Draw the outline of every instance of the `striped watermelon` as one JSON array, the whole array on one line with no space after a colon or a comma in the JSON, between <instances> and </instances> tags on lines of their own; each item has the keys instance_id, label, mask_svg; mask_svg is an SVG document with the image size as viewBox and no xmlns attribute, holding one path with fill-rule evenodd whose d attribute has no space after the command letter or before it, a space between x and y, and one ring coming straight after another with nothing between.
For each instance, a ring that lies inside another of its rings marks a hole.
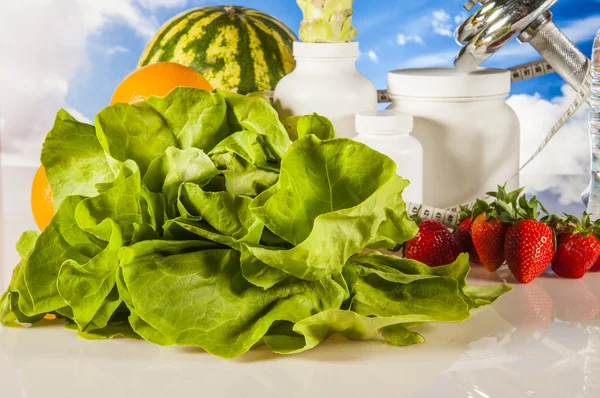
<instances>
[{"instance_id":1,"label":"striped watermelon","mask_svg":"<svg viewBox=\"0 0 600 398\"><path fill-rule=\"evenodd\" d=\"M292 44L297 39L293 32L277 19L264 13L251 8L228 6L212 6L192 9L176 16L166 23L155 35L145 48L139 62L140 67L153 63L167 61L176 62L196 69L207 79L214 88L236 91L243 94L255 91L264 91L273 90L280 79L295 68L295 63L292 53Z\"/></svg>"}]
</instances>

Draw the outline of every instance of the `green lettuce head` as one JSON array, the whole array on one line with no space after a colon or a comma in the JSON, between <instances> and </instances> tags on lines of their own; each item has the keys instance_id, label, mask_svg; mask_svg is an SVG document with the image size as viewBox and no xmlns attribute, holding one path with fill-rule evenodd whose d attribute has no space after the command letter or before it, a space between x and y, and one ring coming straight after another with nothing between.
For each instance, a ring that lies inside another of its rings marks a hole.
<instances>
[{"instance_id":1,"label":"green lettuce head","mask_svg":"<svg viewBox=\"0 0 600 398\"><path fill-rule=\"evenodd\" d=\"M352 17L353 13L352 6L354 0L296 0L303 13L304 18L300 27L300 37L305 42L351 42L357 35L357 29L352 26Z\"/></svg>"}]
</instances>

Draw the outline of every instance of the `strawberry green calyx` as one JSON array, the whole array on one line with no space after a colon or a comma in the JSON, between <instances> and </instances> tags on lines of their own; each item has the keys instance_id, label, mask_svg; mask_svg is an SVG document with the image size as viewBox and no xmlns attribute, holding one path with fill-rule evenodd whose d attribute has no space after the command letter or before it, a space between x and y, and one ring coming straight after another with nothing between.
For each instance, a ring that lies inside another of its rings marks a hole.
<instances>
[{"instance_id":1,"label":"strawberry green calyx","mask_svg":"<svg viewBox=\"0 0 600 398\"><path fill-rule=\"evenodd\" d=\"M303 20L300 26L300 36L303 42L351 42L357 35L357 29L352 26L352 20L353 10L352 8L353 0L297 0L297 3L303 13Z\"/></svg>"},{"instance_id":2,"label":"strawberry green calyx","mask_svg":"<svg viewBox=\"0 0 600 398\"><path fill-rule=\"evenodd\" d=\"M486 214L487 220L496 219L508 224L513 224L518 221L518 199L525 188L521 188L510 192L506 191L505 186L498 186L497 192L489 192L485 194L494 199L494 200L489 203L483 200L477 200L473 209L473 220L482 214Z\"/></svg>"},{"instance_id":3,"label":"strawberry green calyx","mask_svg":"<svg viewBox=\"0 0 600 398\"><path fill-rule=\"evenodd\" d=\"M527 197L523 196L519 198L519 204L517 208L517 216L519 220L538 220L540 216L540 209L544 214L548 215L549 213L546 209L541 202L538 201L536 196L533 196L528 202Z\"/></svg>"},{"instance_id":4,"label":"strawberry green calyx","mask_svg":"<svg viewBox=\"0 0 600 398\"><path fill-rule=\"evenodd\" d=\"M473 216L473 209L467 206L463 205L461 205L460 208L459 218L459 222L461 222L465 220L465 219L472 218Z\"/></svg>"},{"instance_id":5,"label":"strawberry green calyx","mask_svg":"<svg viewBox=\"0 0 600 398\"><path fill-rule=\"evenodd\" d=\"M488 192L487 195L496 199L496 201L499 201L516 206L517 200L522 193L525 188L523 187L511 192L507 192L505 186L500 186L499 184L497 192Z\"/></svg>"},{"instance_id":6,"label":"strawberry green calyx","mask_svg":"<svg viewBox=\"0 0 600 398\"><path fill-rule=\"evenodd\" d=\"M572 234L579 234L585 237L592 235L599 239L600 239L600 220L592 221L589 213L585 212L582 215L581 220L572 215L565 214L564 220L564 224L563 228L569 228Z\"/></svg>"},{"instance_id":7,"label":"strawberry green calyx","mask_svg":"<svg viewBox=\"0 0 600 398\"><path fill-rule=\"evenodd\" d=\"M565 217L555 214L549 214L541 219L540 221L548 225L556 231L558 231L568 226L567 218L571 217L578 221L576 217L565 214Z\"/></svg>"},{"instance_id":8,"label":"strawberry green calyx","mask_svg":"<svg viewBox=\"0 0 600 398\"><path fill-rule=\"evenodd\" d=\"M527 220L539 220L541 213L549 216L549 212L535 196L528 200L522 193L525 188L521 188L507 193L504 187L498 186L498 192L490 192L487 194L496 199L490 206L494 209L494 216L501 221L507 224L514 224L520 221ZM548 223L541 219L542 223Z\"/></svg>"},{"instance_id":9,"label":"strawberry green calyx","mask_svg":"<svg viewBox=\"0 0 600 398\"><path fill-rule=\"evenodd\" d=\"M420 216L423 205L420 205L415 214L410 215L409 219L410 218L413 221L418 225L419 225L424 221L422 217Z\"/></svg>"},{"instance_id":10,"label":"strawberry green calyx","mask_svg":"<svg viewBox=\"0 0 600 398\"><path fill-rule=\"evenodd\" d=\"M492 206L487 202L483 200L479 199L477 199L473 207L472 212L472 219L475 220L479 215L484 214L486 215L488 219L493 218L495 218Z\"/></svg>"}]
</instances>

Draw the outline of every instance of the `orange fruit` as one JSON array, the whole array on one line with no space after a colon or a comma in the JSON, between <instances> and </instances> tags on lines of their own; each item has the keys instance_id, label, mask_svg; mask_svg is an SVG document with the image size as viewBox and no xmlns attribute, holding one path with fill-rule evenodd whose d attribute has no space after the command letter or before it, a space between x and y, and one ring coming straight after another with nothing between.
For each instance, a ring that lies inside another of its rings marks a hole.
<instances>
[{"instance_id":1,"label":"orange fruit","mask_svg":"<svg viewBox=\"0 0 600 398\"><path fill-rule=\"evenodd\" d=\"M213 91L213 89L207 80L199 73L193 69L176 63L168 62L162 62L145 66L136 70L127 76L117 87L111 100L111 105L118 102L131 104L142 101L153 95L156 96L165 96L173 89L179 86L193 87L209 91Z\"/></svg>"},{"instance_id":2,"label":"orange fruit","mask_svg":"<svg viewBox=\"0 0 600 398\"><path fill-rule=\"evenodd\" d=\"M42 165L36 173L33 180L31 195L31 206L34 218L39 228L43 231L49 224L55 214L53 200L52 192L46 177L45 169Z\"/></svg>"}]
</instances>

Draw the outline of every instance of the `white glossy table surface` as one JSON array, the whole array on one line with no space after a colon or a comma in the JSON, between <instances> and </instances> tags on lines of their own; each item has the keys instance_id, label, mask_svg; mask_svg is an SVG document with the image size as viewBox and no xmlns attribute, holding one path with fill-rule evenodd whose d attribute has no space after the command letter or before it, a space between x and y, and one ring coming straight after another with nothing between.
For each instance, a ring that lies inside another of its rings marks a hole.
<instances>
[{"instance_id":1,"label":"white glossy table surface","mask_svg":"<svg viewBox=\"0 0 600 398\"><path fill-rule=\"evenodd\" d=\"M109 341L85 341L58 325L49 324L26 329L0 327L0 398L54 398L75 397L96 398L145 397L317 397L480 397L485 398L508 397L600 397L600 274L589 274L582 280L563 280L548 272L528 285L515 284L507 269L491 274L480 268L474 268L469 283L493 283L507 280L515 289L492 306L474 312L472 318L461 324L437 324L419 328L428 341L424 344L403 348L393 347L381 341L351 342L336 335L312 351L293 356L276 356L264 347L234 360L224 360L195 349L172 347L164 348L144 342L120 339ZM16 255L12 246L22 229L33 227L29 212L26 193L33 170L5 173L3 190L4 208L3 266L0 270L0 285L5 286Z\"/></svg>"},{"instance_id":2,"label":"white glossy table surface","mask_svg":"<svg viewBox=\"0 0 600 398\"><path fill-rule=\"evenodd\" d=\"M516 284L515 290L492 306L478 311L463 324L440 324L420 328L428 342L405 348L393 347L381 341L352 342L336 336L311 351L293 356L276 356L263 347L234 360L224 360L195 349L173 347L163 348L145 342L120 339L111 341L85 341L59 326L49 325L25 329L0 327L0 396L13 398L120 397L343 397L409 396L414 397L600 397L600 328L596 319L600 312L600 274L589 274L583 280L571 281L556 278L549 274L525 286ZM479 268L473 271L472 281L477 283L508 275L506 270L494 276Z\"/></svg>"}]
</instances>

